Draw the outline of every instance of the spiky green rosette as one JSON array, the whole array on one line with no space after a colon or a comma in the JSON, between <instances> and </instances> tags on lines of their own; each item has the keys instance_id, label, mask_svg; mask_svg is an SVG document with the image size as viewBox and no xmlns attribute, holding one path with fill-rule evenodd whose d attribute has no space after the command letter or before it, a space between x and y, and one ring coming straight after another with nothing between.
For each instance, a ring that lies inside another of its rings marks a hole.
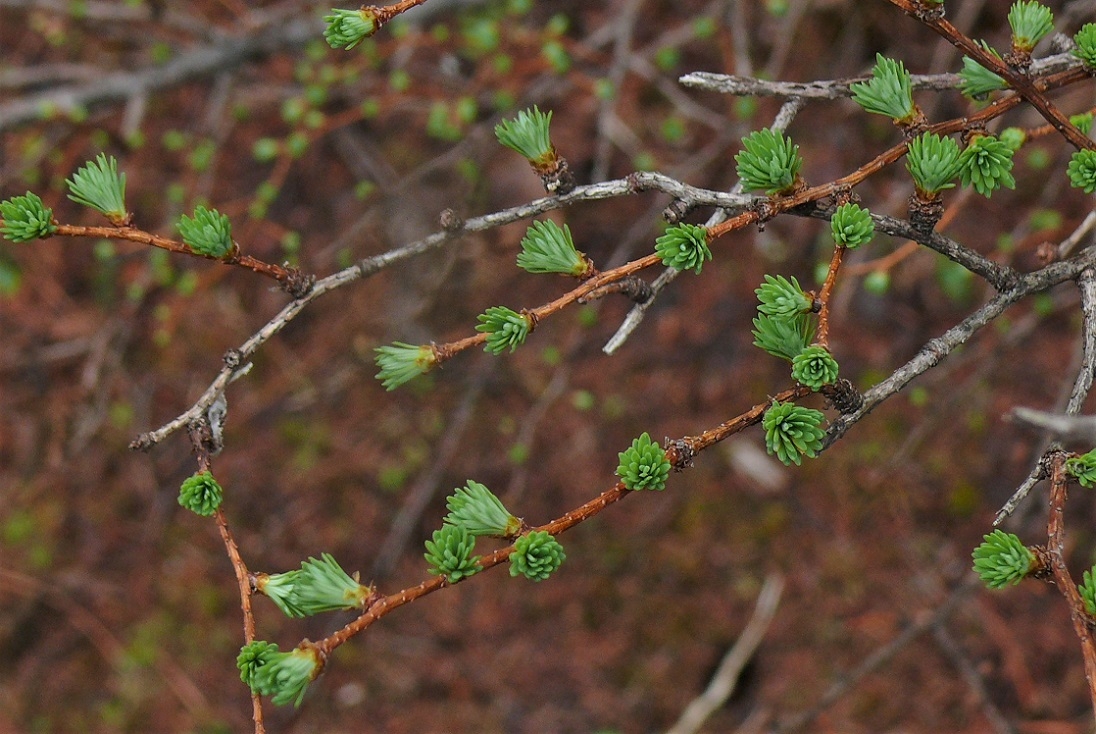
<instances>
[{"instance_id":1,"label":"spiky green rosette","mask_svg":"<svg viewBox=\"0 0 1096 734\"><path fill-rule=\"evenodd\" d=\"M178 499L178 503L182 506L201 516L210 516L220 507L223 497L223 490L210 472L205 471L196 473L182 483Z\"/></svg>"},{"instance_id":2,"label":"spiky green rosette","mask_svg":"<svg viewBox=\"0 0 1096 734\"><path fill-rule=\"evenodd\" d=\"M549 169L558 158L550 139L550 125L552 112L543 113L535 106L530 110L520 111L515 119L502 121L495 126L496 137L501 144L519 153L539 172Z\"/></svg>"},{"instance_id":3,"label":"spiky green rosette","mask_svg":"<svg viewBox=\"0 0 1096 734\"><path fill-rule=\"evenodd\" d=\"M933 196L941 191L955 186L954 179L959 176L961 169L959 145L951 137L941 137L935 133L925 132L910 141L906 161L906 166L912 177L918 191L927 196Z\"/></svg>"},{"instance_id":4,"label":"spiky green rosette","mask_svg":"<svg viewBox=\"0 0 1096 734\"><path fill-rule=\"evenodd\" d=\"M644 433L634 440L629 448L619 454L619 464L616 473L626 488L630 490L652 489L660 491L665 488L667 478L671 469L671 463L666 457L665 450L653 441L648 433Z\"/></svg>"},{"instance_id":5,"label":"spiky green rosette","mask_svg":"<svg viewBox=\"0 0 1096 734\"><path fill-rule=\"evenodd\" d=\"M792 378L814 391L820 390L824 385L833 384L838 379L839 365L827 349L821 346L815 345L806 348L792 359Z\"/></svg>"},{"instance_id":6,"label":"spiky green rosette","mask_svg":"<svg viewBox=\"0 0 1096 734\"><path fill-rule=\"evenodd\" d=\"M984 537L984 541L972 552L973 569L989 588L1001 588L1008 584L1018 584L1030 571L1035 561L1035 557L1031 550L1024 545L1017 536L1000 530L996 530Z\"/></svg>"},{"instance_id":7,"label":"spiky green rosette","mask_svg":"<svg viewBox=\"0 0 1096 734\"><path fill-rule=\"evenodd\" d=\"M1088 488L1096 485L1096 449L1085 454L1067 459L1065 468L1078 482L1082 486Z\"/></svg>"},{"instance_id":8,"label":"spiky green rosette","mask_svg":"<svg viewBox=\"0 0 1096 734\"><path fill-rule=\"evenodd\" d=\"M1096 151L1084 149L1073 153L1067 171L1072 186L1082 189L1087 195L1096 191Z\"/></svg>"},{"instance_id":9,"label":"spiky green rosette","mask_svg":"<svg viewBox=\"0 0 1096 734\"><path fill-rule=\"evenodd\" d=\"M759 301L758 312L779 319L786 319L811 310L813 306L812 300L801 288L796 278L792 277L790 281L781 275L773 276L766 274L764 278L765 282L755 292Z\"/></svg>"},{"instance_id":10,"label":"spiky green rosette","mask_svg":"<svg viewBox=\"0 0 1096 734\"><path fill-rule=\"evenodd\" d=\"M963 62L963 68L960 73L961 81L959 87L961 93L972 99L979 100L984 99L988 93L1006 88L1007 84L1003 78L994 72L986 68L970 57L964 55ZM984 51L1000 58L1000 54L984 41L977 41Z\"/></svg>"},{"instance_id":11,"label":"spiky green rosette","mask_svg":"<svg viewBox=\"0 0 1096 734\"><path fill-rule=\"evenodd\" d=\"M566 557L562 545L546 531L532 531L520 537L515 543L514 550L510 556L510 575L515 577L520 574L533 581L541 581L548 578L562 564Z\"/></svg>"},{"instance_id":12,"label":"spiky green rosette","mask_svg":"<svg viewBox=\"0 0 1096 734\"><path fill-rule=\"evenodd\" d=\"M786 137L780 132L765 128L751 133L741 140L744 149L735 156L737 173L747 190L762 190L768 195L787 193L795 187L803 160L798 153L798 146L794 145L790 137Z\"/></svg>"},{"instance_id":13,"label":"spiky green rosette","mask_svg":"<svg viewBox=\"0 0 1096 734\"><path fill-rule=\"evenodd\" d=\"M1018 0L1011 7L1007 17L1012 31L1012 42L1014 50L1030 53L1041 39L1053 30L1053 15L1051 9L1033 0Z\"/></svg>"},{"instance_id":14,"label":"spiky green rosette","mask_svg":"<svg viewBox=\"0 0 1096 734\"><path fill-rule=\"evenodd\" d=\"M791 402L774 401L763 417L767 452L775 455L786 465L800 465L803 457L814 458L821 449L824 432L820 427L824 420L824 415L819 411L798 406Z\"/></svg>"},{"instance_id":15,"label":"spiky green rosette","mask_svg":"<svg viewBox=\"0 0 1096 734\"><path fill-rule=\"evenodd\" d=\"M0 228L0 235L13 242L18 243L47 237L55 233L57 228L53 221L51 208L46 207L40 197L29 191L23 196L16 196L0 202L0 219L4 220Z\"/></svg>"},{"instance_id":16,"label":"spiky green rosette","mask_svg":"<svg viewBox=\"0 0 1096 734\"><path fill-rule=\"evenodd\" d=\"M374 8L363 7L358 10L332 9L331 14L324 16L323 20L327 24L323 34L325 39L332 48L352 49L378 29L377 16Z\"/></svg>"},{"instance_id":17,"label":"spiky green rosette","mask_svg":"<svg viewBox=\"0 0 1096 734\"><path fill-rule=\"evenodd\" d=\"M888 116L898 124L908 124L917 117L917 111L912 98L911 76L901 61L896 61L877 53L877 61L872 71L872 79L851 85L850 89L854 101L868 112Z\"/></svg>"},{"instance_id":18,"label":"spiky green rosette","mask_svg":"<svg viewBox=\"0 0 1096 734\"><path fill-rule=\"evenodd\" d=\"M511 537L520 532L522 525L520 519L512 515L498 498L484 485L469 479L464 487L457 488L447 500L448 515L444 518L444 522L464 528L470 535L479 536Z\"/></svg>"},{"instance_id":19,"label":"spiky green rosette","mask_svg":"<svg viewBox=\"0 0 1096 734\"><path fill-rule=\"evenodd\" d=\"M231 224L227 216L222 214L215 209L209 209L199 204L194 210L192 218L181 214L176 225L185 244L195 253L216 258L223 258L233 253L235 246L231 234Z\"/></svg>"},{"instance_id":20,"label":"spiky green rosette","mask_svg":"<svg viewBox=\"0 0 1096 734\"><path fill-rule=\"evenodd\" d=\"M1096 69L1096 23L1085 23L1072 38L1075 44L1075 48L1071 51L1072 55L1081 60L1090 69Z\"/></svg>"},{"instance_id":21,"label":"spiky green rosette","mask_svg":"<svg viewBox=\"0 0 1096 734\"><path fill-rule=\"evenodd\" d=\"M874 234L874 224L869 210L865 209L854 203L849 202L838 206L831 220L831 232L836 244L851 249L855 248L870 241Z\"/></svg>"},{"instance_id":22,"label":"spiky green rosette","mask_svg":"<svg viewBox=\"0 0 1096 734\"><path fill-rule=\"evenodd\" d=\"M424 556L430 566L429 572L434 575L443 575L451 583L455 583L480 571L479 556L472 556L476 540L462 525L445 524L441 529L433 532L431 540L425 541L426 552Z\"/></svg>"},{"instance_id":23,"label":"spiky green rosette","mask_svg":"<svg viewBox=\"0 0 1096 734\"><path fill-rule=\"evenodd\" d=\"M964 186L973 186L978 193L989 199L995 190L1002 187L1015 189L1015 181L1011 173L1013 165L1013 150L1007 145L991 135L982 135L973 138L960 156L961 170L961 181Z\"/></svg>"},{"instance_id":24,"label":"spiky green rosette","mask_svg":"<svg viewBox=\"0 0 1096 734\"><path fill-rule=\"evenodd\" d=\"M309 616L325 612L364 608L374 589L361 584L357 580L346 573L330 554L324 552L319 559L311 557L304 561L293 582L290 595L293 607L301 613L289 616Z\"/></svg>"},{"instance_id":25,"label":"spiky green rosette","mask_svg":"<svg viewBox=\"0 0 1096 734\"><path fill-rule=\"evenodd\" d=\"M508 347L512 352L524 342L533 325L531 317L514 311L508 308L499 306L490 308L484 313L476 317L480 323L476 326L476 330L487 334L485 351L498 355Z\"/></svg>"},{"instance_id":26,"label":"spiky green rosette","mask_svg":"<svg viewBox=\"0 0 1096 734\"><path fill-rule=\"evenodd\" d=\"M708 230L702 226L683 223L669 228L656 241L655 249L665 266L683 270L693 269L696 274L701 272L704 262L712 259L712 254L708 246Z\"/></svg>"},{"instance_id":27,"label":"spiky green rosette","mask_svg":"<svg viewBox=\"0 0 1096 734\"><path fill-rule=\"evenodd\" d=\"M272 655L278 652L278 645L260 640L255 640L242 648L237 658L237 666L240 672L241 682L254 689L252 682L259 668L266 664Z\"/></svg>"},{"instance_id":28,"label":"spiky green rosette","mask_svg":"<svg viewBox=\"0 0 1096 734\"><path fill-rule=\"evenodd\" d=\"M299 618L307 616L303 610L296 606L293 594L295 585L300 574L300 570L293 570L288 572L274 574L258 573L253 574L253 584L256 591L266 596L287 616L293 618Z\"/></svg>"},{"instance_id":29,"label":"spiky green rosette","mask_svg":"<svg viewBox=\"0 0 1096 734\"><path fill-rule=\"evenodd\" d=\"M310 646L304 646L285 653L267 650L261 654L261 664L254 668L249 683L254 692L272 697L272 701L277 705L284 705L293 701L294 706L299 706L310 683L322 670L322 661L317 650Z\"/></svg>"},{"instance_id":30,"label":"spiky green rosette","mask_svg":"<svg viewBox=\"0 0 1096 734\"><path fill-rule=\"evenodd\" d=\"M92 208L104 215L115 225L123 225L128 217L124 201L125 197L125 174L118 174L116 158L100 153L94 161L90 161L76 171L67 183L70 192L68 198L75 202Z\"/></svg>"},{"instance_id":31,"label":"spiky green rosette","mask_svg":"<svg viewBox=\"0 0 1096 734\"><path fill-rule=\"evenodd\" d=\"M790 361L807 347L813 338L815 328L813 319L805 312L791 318L760 315L753 320L754 329L752 333L754 337L754 345L759 347L771 355Z\"/></svg>"},{"instance_id":32,"label":"spiky green rosette","mask_svg":"<svg viewBox=\"0 0 1096 734\"><path fill-rule=\"evenodd\" d=\"M568 226L559 227L556 223L550 220L533 222L521 242L522 252L517 255L517 265L529 273L556 273L579 277L584 276L590 265L583 254L577 251Z\"/></svg>"},{"instance_id":33,"label":"spiky green rosette","mask_svg":"<svg viewBox=\"0 0 1096 734\"><path fill-rule=\"evenodd\" d=\"M391 391L414 378L429 371L437 362L437 356L430 345L413 345L401 342L394 342L393 344L375 348L376 355L375 361L380 370L375 377L382 381L382 385L386 390Z\"/></svg>"},{"instance_id":34,"label":"spiky green rosette","mask_svg":"<svg viewBox=\"0 0 1096 734\"><path fill-rule=\"evenodd\" d=\"M1081 597L1086 613L1092 616L1096 616L1096 567L1084 572L1082 578L1082 584L1078 585L1078 591Z\"/></svg>"}]
</instances>

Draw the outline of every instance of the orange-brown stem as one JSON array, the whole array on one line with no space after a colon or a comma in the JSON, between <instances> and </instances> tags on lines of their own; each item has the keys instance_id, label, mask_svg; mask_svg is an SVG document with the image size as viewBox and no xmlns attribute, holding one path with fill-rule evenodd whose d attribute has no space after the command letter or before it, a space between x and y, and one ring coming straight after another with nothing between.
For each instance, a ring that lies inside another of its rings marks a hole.
<instances>
[{"instance_id":1,"label":"orange-brown stem","mask_svg":"<svg viewBox=\"0 0 1096 734\"><path fill-rule=\"evenodd\" d=\"M1050 568L1055 584L1069 606L1071 620L1081 645L1086 679L1088 683L1093 709L1096 713L1096 645L1081 596L1068 570L1065 560L1065 531L1064 514L1069 478L1065 468L1066 454L1058 451L1051 459L1051 485L1050 508L1047 531L1049 538L1046 551L1049 556Z\"/></svg>"},{"instance_id":2,"label":"orange-brown stem","mask_svg":"<svg viewBox=\"0 0 1096 734\"><path fill-rule=\"evenodd\" d=\"M265 262L249 255L240 254L237 250L231 257L219 258L194 252L184 243L131 227L86 226L59 224L54 235L77 237L89 237L126 240L160 248L176 253L213 260L229 265L235 265L275 279L281 282L288 280L292 274L290 270L281 266Z\"/></svg>"},{"instance_id":3,"label":"orange-brown stem","mask_svg":"<svg viewBox=\"0 0 1096 734\"><path fill-rule=\"evenodd\" d=\"M840 268L845 250L844 246L838 245L834 251L824 284L819 295L820 306L818 318L818 329L816 341L820 346L828 348L829 314L829 306L833 290L836 282L837 274Z\"/></svg>"}]
</instances>

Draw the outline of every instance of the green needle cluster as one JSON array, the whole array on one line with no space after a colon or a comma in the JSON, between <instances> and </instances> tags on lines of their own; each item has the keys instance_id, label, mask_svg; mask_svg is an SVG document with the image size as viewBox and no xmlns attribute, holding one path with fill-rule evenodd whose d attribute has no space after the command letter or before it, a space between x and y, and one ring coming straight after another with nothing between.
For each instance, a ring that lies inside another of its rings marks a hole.
<instances>
[{"instance_id":1,"label":"green needle cluster","mask_svg":"<svg viewBox=\"0 0 1096 734\"><path fill-rule=\"evenodd\" d=\"M1012 43L1015 50L1030 53L1041 39L1053 30L1053 13L1049 8L1034 0L1018 0L1011 7L1007 17L1012 31Z\"/></svg>"},{"instance_id":2,"label":"green needle cluster","mask_svg":"<svg viewBox=\"0 0 1096 734\"><path fill-rule=\"evenodd\" d=\"M765 281L755 292L759 301L758 311L767 316L784 319L792 318L799 314L811 311L813 304L812 300L802 289L796 278L792 277L790 281L781 275L773 276L767 274L763 276Z\"/></svg>"},{"instance_id":3,"label":"green needle cluster","mask_svg":"<svg viewBox=\"0 0 1096 734\"><path fill-rule=\"evenodd\" d=\"M1075 46L1071 53L1091 69L1096 69L1096 23L1085 23L1074 36L1073 39Z\"/></svg>"},{"instance_id":4,"label":"green needle cluster","mask_svg":"<svg viewBox=\"0 0 1096 734\"><path fill-rule=\"evenodd\" d=\"M90 161L76 171L67 183L70 192L68 199L97 210L115 224L122 225L128 217L125 205L125 174L118 174L116 158L100 153L94 161Z\"/></svg>"},{"instance_id":5,"label":"green needle cluster","mask_svg":"<svg viewBox=\"0 0 1096 734\"><path fill-rule=\"evenodd\" d=\"M872 71L872 79L851 85L852 99L868 112L888 116L897 123L904 124L911 122L918 114L912 96L911 76L902 63L877 54L877 61Z\"/></svg>"},{"instance_id":6,"label":"green needle cluster","mask_svg":"<svg viewBox=\"0 0 1096 734\"><path fill-rule=\"evenodd\" d=\"M1013 150L1005 143L990 135L976 136L961 154L959 159L961 166L960 176L963 186L973 186L977 192L989 198L996 189L1003 187L1015 189L1015 181L1011 173L1013 165Z\"/></svg>"},{"instance_id":7,"label":"green needle cluster","mask_svg":"<svg viewBox=\"0 0 1096 734\"><path fill-rule=\"evenodd\" d=\"M1086 613L1090 616L1096 616L1096 567L1084 572L1082 578L1082 584L1078 585L1078 591L1081 597Z\"/></svg>"},{"instance_id":8,"label":"green needle cluster","mask_svg":"<svg viewBox=\"0 0 1096 734\"><path fill-rule=\"evenodd\" d=\"M487 334L485 351L498 355L508 347L512 352L525 341L532 326L531 317L514 311L508 308L499 306L490 308L476 318L480 323L476 326L476 330Z\"/></svg>"},{"instance_id":9,"label":"green needle cluster","mask_svg":"<svg viewBox=\"0 0 1096 734\"><path fill-rule=\"evenodd\" d=\"M781 132L766 128L752 133L742 139L743 150L735 156L737 173L747 190L762 190L768 195L787 193L795 187L803 160L798 153L798 146L793 144L790 138L784 136Z\"/></svg>"},{"instance_id":10,"label":"green needle cluster","mask_svg":"<svg viewBox=\"0 0 1096 734\"><path fill-rule=\"evenodd\" d=\"M708 230L702 226L683 223L669 228L656 241L655 250L665 266L683 270L693 269L696 274L701 272L704 262L713 258L708 243Z\"/></svg>"},{"instance_id":11,"label":"green needle cluster","mask_svg":"<svg viewBox=\"0 0 1096 734\"><path fill-rule=\"evenodd\" d=\"M616 473L628 490L638 490L649 489L661 491L665 488L667 478L672 466L666 455L665 450L653 441L648 433L644 433L634 440L629 448L619 454L619 464Z\"/></svg>"},{"instance_id":12,"label":"green needle cluster","mask_svg":"<svg viewBox=\"0 0 1096 734\"><path fill-rule=\"evenodd\" d=\"M445 523L461 527L473 536L513 537L521 531L521 520L513 516L498 498L484 485L469 479L465 486L458 488L447 500L448 515L444 519Z\"/></svg>"},{"instance_id":13,"label":"green needle cluster","mask_svg":"<svg viewBox=\"0 0 1096 734\"><path fill-rule=\"evenodd\" d=\"M567 559L562 546L548 531L532 531L518 538L510 557L510 575L514 577L520 575L537 582L547 579Z\"/></svg>"},{"instance_id":14,"label":"green needle cluster","mask_svg":"<svg viewBox=\"0 0 1096 734\"><path fill-rule=\"evenodd\" d=\"M472 555L476 539L463 525L446 524L440 529L433 532L432 539L425 542L426 552L424 556L430 566L430 573L434 575L443 575L451 583L455 583L480 571L481 567L477 564L481 557Z\"/></svg>"},{"instance_id":15,"label":"green needle cluster","mask_svg":"<svg viewBox=\"0 0 1096 734\"><path fill-rule=\"evenodd\" d=\"M378 29L377 18L375 9L370 7L363 7L358 10L332 9L331 14L324 16L323 20L327 24L323 34L325 39L332 48L352 49Z\"/></svg>"},{"instance_id":16,"label":"green needle cluster","mask_svg":"<svg viewBox=\"0 0 1096 734\"><path fill-rule=\"evenodd\" d=\"M557 158L555 151L550 139L550 125L552 112L543 113L535 106L530 110L522 110L513 120L503 120L495 126L496 137L501 144L519 153L539 172L551 167Z\"/></svg>"},{"instance_id":17,"label":"green needle cluster","mask_svg":"<svg viewBox=\"0 0 1096 734\"><path fill-rule=\"evenodd\" d=\"M914 180L916 189L927 197L933 197L943 190L955 187L954 180L959 176L961 169L959 146L954 139L926 131L910 141L907 154L906 166Z\"/></svg>"},{"instance_id":18,"label":"green needle cluster","mask_svg":"<svg viewBox=\"0 0 1096 734\"><path fill-rule=\"evenodd\" d=\"M176 225L185 244L195 253L206 256L220 259L232 254L236 248L231 236L231 224L228 217L215 210L199 205L194 209L193 216L180 215Z\"/></svg>"},{"instance_id":19,"label":"green needle cluster","mask_svg":"<svg viewBox=\"0 0 1096 734\"><path fill-rule=\"evenodd\" d=\"M1096 151L1084 149L1073 153L1067 168L1067 172L1072 186L1083 190L1087 195L1096 191Z\"/></svg>"},{"instance_id":20,"label":"green needle cluster","mask_svg":"<svg viewBox=\"0 0 1096 734\"><path fill-rule=\"evenodd\" d=\"M791 402L774 401L763 417L767 452L775 455L786 465L800 465L803 457L814 458L821 449L824 432L820 427L824 421L824 415L819 411L798 406Z\"/></svg>"},{"instance_id":21,"label":"green needle cluster","mask_svg":"<svg viewBox=\"0 0 1096 734\"><path fill-rule=\"evenodd\" d=\"M316 678L322 670L322 662L319 652L312 646L305 644L289 652L279 652L277 645L261 641L254 641L242 649L236 661L242 680L257 694L271 696L276 706L293 702L295 706L299 706L310 682Z\"/></svg>"},{"instance_id":22,"label":"green needle cluster","mask_svg":"<svg viewBox=\"0 0 1096 734\"><path fill-rule=\"evenodd\" d=\"M984 541L972 552L973 569L989 588L1001 588L1008 584L1018 584L1030 571L1035 561L1035 557L1031 550L1024 545L1017 536L1000 530L996 530L984 537Z\"/></svg>"},{"instance_id":23,"label":"green needle cluster","mask_svg":"<svg viewBox=\"0 0 1096 734\"><path fill-rule=\"evenodd\" d=\"M194 474L182 483L178 499L178 503L182 506L201 516L209 516L215 513L222 503L223 491L221 487L208 470Z\"/></svg>"},{"instance_id":24,"label":"green needle cluster","mask_svg":"<svg viewBox=\"0 0 1096 734\"><path fill-rule=\"evenodd\" d=\"M828 350L821 346L815 345L806 348L792 359L792 378L814 391L820 390L824 385L833 384L838 378L839 368L838 364Z\"/></svg>"},{"instance_id":25,"label":"green needle cluster","mask_svg":"<svg viewBox=\"0 0 1096 734\"><path fill-rule=\"evenodd\" d=\"M790 362L810 344L815 332L814 320L809 313L799 313L792 317L779 317L762 314L753 320L754 345L772 355L786 360Z\"/></svg>"},{"instance_id":26,"label":"green needle cluster","mask_svg":"<svg viewBox=\"0 0 1096 734\"><path fill-rule=\"evenodd\" d=\"M838 206L831 220L831 233L836 243L840 246L853 249L870 241L874 234L874 224L869 210L865 209L854 203L849 202Z\"/></svg>"},{"instance_id":27,"label":"green needle cluster","mask_svg":"<svg viewBox=\"0 0 1096 734\"><path fill-rule=\"evenodd\" d=\"M589 265L583 254L576 250L569 228L565 224L562 228L550 220L533 222L521 242L522 252L517 255L517 265L529 273L557 273L580 277L587 272Z\"/></svg>"},{"instance_id":28,"label":"green needle cluster","mask_svg":"<svg viewBox=\"0 0 1096 734\"><path fill-rule=\"evenodd\" d=\"M963 68L960 73L961 80L959 88L963 95L976 100L982 100L991 92L1006 88L1007 84L1003 78L994 72L984 67L972 58L964 56L963 61ZM1000 58L1000 54L984 41L977 41L984 51Z\"/></svg>"},{"instance_id":29,"label":"green needle cluster","mask_svg":"<svg viewBox=\"0 0 1096 734\"><path fill-rule=\"evenodd\" d=\"M432 347L428 345L413 345L401 342L395 342L392 344L376 348L375 362L379 368L376 378L382 381L382 385L386 390L391 391L414 378L429 371L437 362L437 357Z\"/></svg>"},{"instance_id":30,"label":"green needle cluster","mask_svg":"<svg viewBox=\"0 0 1096 734\"><path fill-rule=\"evenodd\" d=\"M1096 449L1085 454L1067 459L1065 468L1078 482L1082 486L1088 488L1093 487L1096 483Z\"/></svg>"},{"instance_id":31,"label":"green needle cluster","mask_svg":"<svg viewBox=\"0 0 1096 734\"><path fill-rule=\"evenodd\" d=\"M18 243L51 236L58 229L53 222L52 209L45 206L40 197L29 191L25 195L13 197L0 202L0 219L4 220L0 228L0 235L13 242Z\"/></svg>"}]
</instances>

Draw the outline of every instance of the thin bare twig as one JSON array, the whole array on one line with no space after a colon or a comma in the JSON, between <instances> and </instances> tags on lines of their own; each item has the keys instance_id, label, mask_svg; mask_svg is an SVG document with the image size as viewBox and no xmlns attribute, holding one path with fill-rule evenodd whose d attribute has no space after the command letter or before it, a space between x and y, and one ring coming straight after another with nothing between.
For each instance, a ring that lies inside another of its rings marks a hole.
<instances>
[{"instance_id":1,"label":"thin bare twig","mask_svg":"<svg viewBox=\"0 0 1096 734\"><path fill-rule=\"evenodd\" d=\"M675 724L668 730L667 734L695 734L709 717L728 700L734 691L741 673L760 645L775 615L784 586L784 581L781 575L773 573L767 576L757 599L753 614L741 635L723 657L714 675L701 695L691 701Z\"/></svg>"}]
</instances>

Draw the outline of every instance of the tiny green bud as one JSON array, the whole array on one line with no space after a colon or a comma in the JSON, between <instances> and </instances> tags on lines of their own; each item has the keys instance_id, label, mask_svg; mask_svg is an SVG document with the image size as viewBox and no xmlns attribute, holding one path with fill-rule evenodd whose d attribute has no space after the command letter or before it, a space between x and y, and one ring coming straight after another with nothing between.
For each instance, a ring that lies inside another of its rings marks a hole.
<instances>
[{"instance_id":1,"label":"tiny green bud","mask_svg":"<svg viewBox=\"0 0 1096 734\"><path fill-rule=\"evenodd\" d=\"M1091 569L1083 572L1082 583L1077 587L1083 603L1086 613L1090 616L1096 616L1096 565Z\"/></svg>"},{"instance_id":2,"label":"tiny green bud","mask_svg":"<svg viewBox=\"0 0 1096 734\"><path fill-rule=\"evenodd\" d=\"M242 682L254 689L253 682L257 671L270 660L271 656L279 651L277 644L256 640L242 647L237 659L237 666L240 672L240 677Z\"/></svg>"}]
</instances>

